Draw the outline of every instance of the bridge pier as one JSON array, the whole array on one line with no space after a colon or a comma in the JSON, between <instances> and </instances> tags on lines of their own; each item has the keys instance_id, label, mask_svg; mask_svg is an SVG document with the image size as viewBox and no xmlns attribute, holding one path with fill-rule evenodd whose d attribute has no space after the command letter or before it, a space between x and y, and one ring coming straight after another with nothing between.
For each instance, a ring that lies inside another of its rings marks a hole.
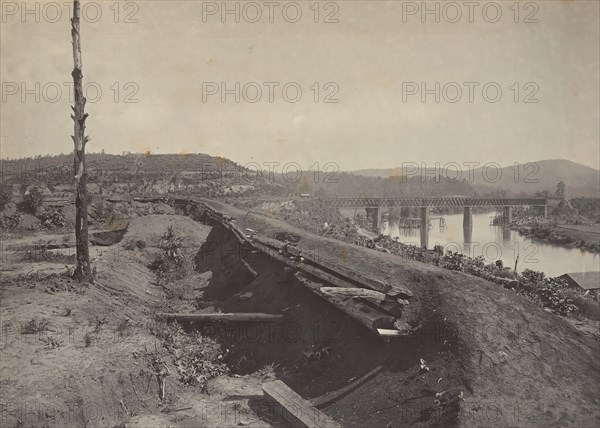
<instances>
[{"instance_id":1,"label":"bridge pier","mask_svg":"<svg viewBox=\"0 0 600 428\"><path fill-rule=\"evenodd\" d=\"M470 255L472 239L473 224L472 217L472 207L465 205L463 215L463 243L465 248L465 252Z\"/></svg>"},{"instance_id":2,"label":"bridge pier","mask_svg":"<svg viewBox=\"0 0 600 428\"><path fill-rule=\"evenodd\" d=\"M376 233L380 233L381 222L382 216L382 212L381 208L377 207L373 209L373 229L374 229Z\"/></svg>"},{"instance_id":3,"label":"bridge pier","mask_svg":"<svg viewBox=\"0 0 600 428\"><path fill-rule=\"evenodd\" d=\"M380 233L381 220L382 216L381 208L377 207L366 207L365 209L367 214L367 218L370 219L373 231L377 232L375 233Z\"/></svg>"},{"instance_id":4,"label":"bridge pier","mask_svg":"<svg viewBox=\"0 0 600 428\"><path fill-rule=\"evenodd\" d=\"M428 248L429 224L429 207L420 207L420 217L421 221L420 232L420 242L422 248Z\"/></svg>"},{"instance_id":5,"label":"bridge pier","mask_svg":"<svg viewBox=\"0 0 600 428\"><path fill-rule=\"evenodd\" d=\"M548 214L548 206L546 205L542 205L544 206L540 206L539 209L540 215L544 217L542 218L547 218Z\"/></svg>"},{"instance_id":6,"label":"bridge pier","mask_svg":"<svg viewBox=\"0 0 600 428\"><path fill-rule=\"evenodd\" d=\"M463 223L463 229L472 229L472 207L468 206L464 206Z\"/></svg>"},{"instance_id":7,"label":"bridge pier","mask_svg":"<svg viewBox=\"0 0 600 428\"><path fill-rule=\"evenodd\" d=\"M503 224L508 224L512 222L512 207L510 206L504 206L503 209Z\"/></svg>"}]
</instances>

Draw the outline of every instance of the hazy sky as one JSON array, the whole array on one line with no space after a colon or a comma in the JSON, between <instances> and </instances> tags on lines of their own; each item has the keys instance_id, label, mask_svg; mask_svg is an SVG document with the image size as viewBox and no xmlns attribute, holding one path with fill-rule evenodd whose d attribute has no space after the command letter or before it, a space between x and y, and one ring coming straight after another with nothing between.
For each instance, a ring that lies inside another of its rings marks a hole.
<instances>
[{"instance_id":1,"label":"hazy sky","mask_svg":"<svg viewBox=\"0 0 600 428\"><path fill-rule=\"evenodd\" d=\"M87 151L177 153L199 152L228 157L238 162L297 162L304 170L315 163L336 162L342 170L396 166L404 162L496 162L502 165L545 159L564 158L599 168L599 51L599 4L598 0L520 2L477 2L471 11L465 2L427 2L429 10L439 9L439 24L434 13L422 15L422 2L382 1L322 2L317 9L312 2L226 2L229 9L239 8L239 24L234 13L222 16L223 2L179 1L141 1L117 3L113 1L85 2L82 30L84 82L88 84L88 132L92 139ZM0 130L3 158L72 151L69 89L72 55L67 6L61 1L28 4L33 13L24 14L22 2L2 1L1 56L2 101ZM231 91L222 102L220 90L223 82ZM421 98L421 83L432 92ZM294 103L298 87L303 93ZM286 100L281 92L286 83ZM324 103L326 97L338 103Z\"/></svg>"}]
</instances>

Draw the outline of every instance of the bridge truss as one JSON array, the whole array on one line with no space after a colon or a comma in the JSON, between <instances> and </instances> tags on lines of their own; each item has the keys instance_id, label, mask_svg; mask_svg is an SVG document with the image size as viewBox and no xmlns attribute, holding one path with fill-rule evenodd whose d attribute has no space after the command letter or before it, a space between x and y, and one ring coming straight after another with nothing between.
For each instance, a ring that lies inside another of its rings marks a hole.
<instances>
[{"instance_id":1,"label":"bridge truss","mask_svg":"<svg viewBox=\"0 0 600 428\"><path fill-rule=\"evenodd\" d=\"M453 197L444 197L442 198L321 198L313 199L310 201L326 205L341 208L357 208L366 207L370 208L385 207L464 207L487 206L547 206L547 200L542 198L475 198Z\"/></svg>"}]
</instances>

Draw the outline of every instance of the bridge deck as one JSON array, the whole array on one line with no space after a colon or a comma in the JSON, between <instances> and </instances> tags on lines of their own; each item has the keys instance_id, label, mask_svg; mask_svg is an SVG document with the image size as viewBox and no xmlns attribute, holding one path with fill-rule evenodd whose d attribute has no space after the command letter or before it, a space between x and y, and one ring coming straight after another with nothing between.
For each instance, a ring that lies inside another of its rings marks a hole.
<instances>
[{"instance_id":1,"label":"bridge deck","mask_svg":"<svg viewBox=\"0 0 600 428\"><path fill-rule=\"evenodd\" d=\"M485 206L547 206L547 200L542 198L475 198L453 197L447 197L445 198L322 198L312 199L311 201L342 208L347 207L351 208L358 207L462 207Z\"/></svg>"}]
</instances>

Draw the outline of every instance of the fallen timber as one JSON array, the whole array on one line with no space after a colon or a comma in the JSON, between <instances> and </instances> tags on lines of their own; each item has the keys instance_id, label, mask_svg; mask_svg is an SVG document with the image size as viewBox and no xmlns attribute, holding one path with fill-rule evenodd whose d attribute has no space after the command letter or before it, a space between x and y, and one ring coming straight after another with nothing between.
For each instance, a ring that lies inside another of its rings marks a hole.
<instances>
[{"instance_id":1,"label":"fallen timber","mask_svg":"<svg viewBox=\"0 0 600 428\"><path fill-rule=\"evenodd\" d=\"M322 284L312 281L301 273L297 272L295 276L304 286L329 302L345 313L358 321L372 331L376 332L378 328L390 329L393 328L395 319L393 316L386 314L371 307L362 302L353 299L352 295L348 295L324 292L322 289L327 287L322 287Z\"/></svg>"},{"instance_id":2,"label":"fallen timber","mask_svg":"<svg viewBox=\"0 0 600 428\"><path fill-rule=\"evenodd\" d=\"M264 394L286 410L284 417L289 424L295 422L286 419L290 415L305 427L310 428L341 428L341 425L325 414L317 409L307 400L303 398L280 380L264 383L262 387ZM296 423L292 426L298 426Z\"/></svg>"},{"instance_id":3,"label":"fallen timber","mask_svg":"<svg viewBox=\"0 0 600 428\"><path fill-rule=\"evenodd\" d=\"M241 260L241 261L245 268L256 278L258 275L258 273L250 266L246 260L242 259Z\"/></svg>"},{"instance_id":4,"label":"fallen timber","mask_svg":"<svg viewBox=\"0 0 600 428\"><path fill-rule=\"evenodd\" d=\"M412 292L402 285L392 285L367 278L344 267L332 264L319 257L318 261L309 253L305 253L290 243L258 235L255 230L246 228L247 235L235 225L235 219L220 213L203 203L208 218L219 223L229 231L243 247L256 249L285 265L294 272L297 279L308 289L366 327L373 333L381 337L379 331L385 331L388 337L390 331L397 331L396 335L406 335L411 333L411 326L400 318L403 307L410 303L406 300L412 297ZM335 287L328 287L324 284L330 284Z\"/></svg>"},{"instance_id":5,"label":"fallen timber","mask_svg":"<svg viewBox=\"0 0 600 428\"><path fill-rule=\"evenodd\" d=\"M363 376L355 380L349 384L335 391L329 392L319 397L314 398L310 400L310 403L317 408L325 406L334 402L340 399L357 388L371 378L383 370L383 366L378 366L371 370Z\"/></svg>"},{"instance_id":6,"label":"fallen timber","mask_svg":"<svg viewBox=\"0 0 600 428\"><path fill-rule=\"evenodd\" d=\"M169 319L179 321L204 322L278 322L283 321L284 317L281 315L258 313L159 313L158 318Z\"/></svg>"}]
</instances>

